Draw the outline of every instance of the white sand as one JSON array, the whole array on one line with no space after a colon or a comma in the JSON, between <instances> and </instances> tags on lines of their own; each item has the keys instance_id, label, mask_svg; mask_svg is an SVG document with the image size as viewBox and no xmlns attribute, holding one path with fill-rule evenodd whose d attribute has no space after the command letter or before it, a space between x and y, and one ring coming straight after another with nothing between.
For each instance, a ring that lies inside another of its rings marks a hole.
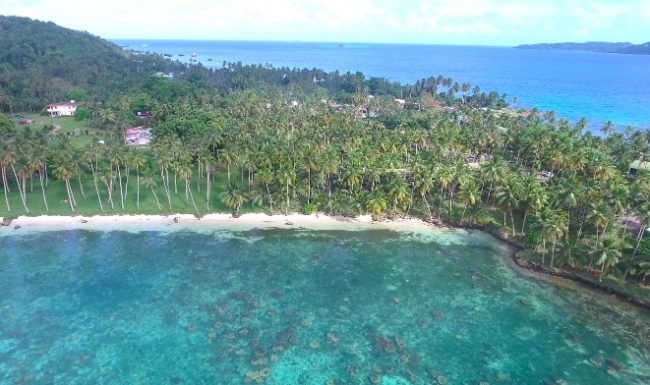
<instances>
[{"instance_id":1,"label":"white sand","mask_svg":"<svg viewBox=\"0 0 650 385\"><path fill-rule=\"evenodd\" d=\"M338 216L332 216L321 213L306 215L300 214L278 215L269 215L261 213L254 214L244 214L236 218L229 214L209 214L197 219L193 214L176 214L167 216L153 215L112 215L83 217L85 216L39 216L33 217L21 216L11 221L9 226L0 227L0 232L4 233L29 230L38 231L84 229L105 231L114 230L160 230L183 229L239 229L243 230L254 228L294 228L342 230L386 229L410 231L432 229L437 227L416 218L406 218L387 221L373 221L370 215L366 215L353 218Z\"/></svg>"}]
</instances>

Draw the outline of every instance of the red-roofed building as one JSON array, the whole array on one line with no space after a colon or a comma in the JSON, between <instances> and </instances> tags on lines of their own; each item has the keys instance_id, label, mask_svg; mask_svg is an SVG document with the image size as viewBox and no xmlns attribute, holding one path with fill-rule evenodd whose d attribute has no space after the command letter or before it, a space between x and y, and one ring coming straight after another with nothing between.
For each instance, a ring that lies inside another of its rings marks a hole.
<instances>
[{"instance_id":1,"label":"red-roofed building","mask_svg":"<svg viewBox=\"0 0 650 385\"><path fill-rule=\"evenodd\" d=\"M50 117L74 116L76 110L82 103L76 103L73 99L68 103L60 103L48 104L46 107L46 111Z\"/></svg>"},{"instance_id":2,"label":"red-roofed building","mask_svg":"<svg viewBox=\"0 0 650 385\"><path fill-rule=\"evenodd\" d=\"M146 146L150 144L152 137L151 128L142 126L126 129L124 135L126 144L132 146Z\"/></svg>"}]
</instances>

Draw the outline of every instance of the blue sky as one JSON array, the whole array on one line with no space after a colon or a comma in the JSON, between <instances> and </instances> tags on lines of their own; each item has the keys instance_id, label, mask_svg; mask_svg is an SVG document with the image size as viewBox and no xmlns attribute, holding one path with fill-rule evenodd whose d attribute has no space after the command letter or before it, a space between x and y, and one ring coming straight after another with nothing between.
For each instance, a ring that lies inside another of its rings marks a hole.
<instances>
[{"instance_id":1,"label":"blue sky","mask_svg":"<svg viewBox=\"0 0 650 385\"><path fill-rule=\"evenodd\" d=\"M607 41L630 41L636 43L650 41L650 0L593 0L589 1L553 0L525 1L501 0L333 0L325 1L303 0L1 0L0 14L26 16L41 20L52 21L65 27L82 30L107 38L232 40L254 40L372 42L435 44L511 45L525 43L598 40Z\"/></svg>"}]
</instances>

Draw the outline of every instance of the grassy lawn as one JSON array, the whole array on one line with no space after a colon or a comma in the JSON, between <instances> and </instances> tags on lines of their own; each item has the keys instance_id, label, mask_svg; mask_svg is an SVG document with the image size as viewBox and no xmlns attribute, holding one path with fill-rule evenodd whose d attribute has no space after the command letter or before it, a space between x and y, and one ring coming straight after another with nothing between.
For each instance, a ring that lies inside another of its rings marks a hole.
<instances>
[{"instance_id":1,"label":"grassy lawn","mask_svg":"<svg viewBox=\"0 0 650 385\"><path fill-rule=\"evenodd\" d=\"M28 127L17 124L21 118L33 119L33 123L29 127L33 130L40 130L46 125L60 126L60 129L57 134L60 135L70 135L72 143L76 146L82 147L93 141L93 138L101 135L97 130L90 127L87 121L79 121L72 117L48 117L50 116L34 113L30 113L26 114L21 114L13 119L18 128Z\"/></svg>"},{"instance_id":2,"label":"grassy lawn","mask_svg":"<svg viewBox=\"0 0 650 385\"><path fill-rule=\"evenodd\" d=\"M124 211L121 207L119 184L115 183L113 194L114 209L107 200L108 196L106 186L98 181L99 192L105 212L101 212L91 176L87 175L82 179L85 196L83 198L77 177L71 183L77 204L75 214L85 215L138 214L159 214L163 215L179 213L196 213L192 204L185 201L185 187L183 181L178 180L178 193L174 194L174 186L171 182L171 193L172 209L170 210L162 184L159 179L155 190L161 205L162 210L158 209L155 198L151 190L140 186L140 209L137 208L136 183L136 178L134 172L129 179L128 190L124 205ZM73 215L67 200L64 182L51 178L46 194L50 212L46 211L38 178L34 182L32 192L29 180L27 184L27 202L30 216L45 215ZM223 172L212 176L212 192L210 202L210 212L231 212L219 199L219 194L227 185L227 177ZM18 192L13 188L8 196L12 212L7 211L3 193L0 188L0 217L11 218L27 214L23 207ZM201 192L197 190L196 177L192 182L192 192L200 215L207 214L206 201L206 188L205 177L201 182ZM241 212L258 212L264 210L258 207L253 208L248 204L242 207ZM126 189L125 178L122 187Z\"/></svg>"}]
</instances>

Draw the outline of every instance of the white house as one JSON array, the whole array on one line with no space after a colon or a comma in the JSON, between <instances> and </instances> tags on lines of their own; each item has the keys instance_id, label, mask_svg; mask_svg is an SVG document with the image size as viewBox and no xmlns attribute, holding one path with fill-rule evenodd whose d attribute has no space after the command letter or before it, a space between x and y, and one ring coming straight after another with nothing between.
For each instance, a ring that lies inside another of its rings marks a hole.
<instances>
[{"instance_id":1,"label":"white house","mask_svg":"<svg viewBox=\"0 0 650 385\"><path fill-rule=\"evenodd\" d=\"M77 109L80 105L80 103L76 103L73 99L68 103L62 103L48 104L46 107L46 111L50 117L74 116Z\"/></svg>"}]
</instances>

